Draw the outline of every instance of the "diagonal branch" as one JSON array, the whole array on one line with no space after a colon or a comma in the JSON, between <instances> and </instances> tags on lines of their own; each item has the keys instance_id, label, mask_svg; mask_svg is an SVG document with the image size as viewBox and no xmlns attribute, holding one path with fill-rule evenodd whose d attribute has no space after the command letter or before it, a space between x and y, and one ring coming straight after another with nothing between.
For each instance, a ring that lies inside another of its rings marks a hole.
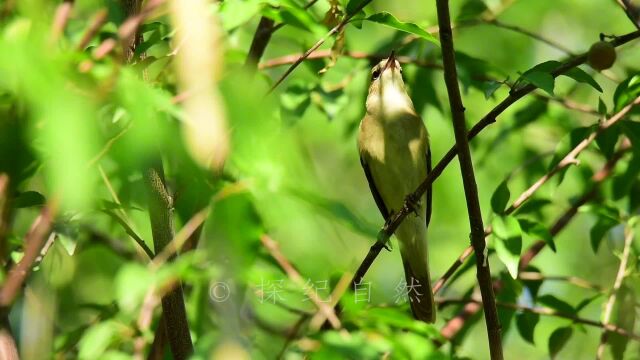
<instances>
[{"instance_id":1,"label":"diagonal branch","mask_svg":"<svg viewBox=\"0 0 640 360\"><path fill-rule=\"evenodd\" d=\"M555 236L561 232L577 213L579 208L596 197L599 191L602 182L611 176L616 164L629 149L629 143L625 142L622 147L592 178L593 184L590 190L586 192L568 209L559 217L550 229L550 235ZM441 335L446 339L450 340L462 329L466 321L480 310L481 306L476 303L468 303L463 308L463 310L445 324L441 330ZM526 269L534 258L546 245L546 241L540 240L532 245L521 257L519 267L520 271ZM457 267L461 265L453 265Z\"/></svg>"},{"instance_id":2,"label":"diagonal branch","mask_svg":"<svg viewBox=\"0 0 640 360\"><path fill-rule=\"evenodd\" d=\"M551 316L563 318L571 320L575 323L578 323L600 328L607 334L613 332L634 340L636 341L640 341L640 335L628 331L618 326L579 317L573 314L560 312L551 308L541 307L529 307L517 304L502 302L497 302L497 306L524 312L532 313L545 316ZM439 301L439 306L445 306L448 304L460 303L481 305L481 301L474 299L443 299Z\"/></svg>"},{"instance_id":3,"label":"diagonal branch","mask_svg":"<svg viewBox=\"0 0 640 360\"><path fill-rule=\"evenodd\" d=\"M630 0L616 0L616 1L622 8L629 19L633 23L636 28L640 29L640 10L633 5Z\"/></svg>"},{"instance_id":4,"label":"diagonal branch","mask_svg":"<svg viewBox=\"0 0 640 360\"><path fill-rule=\"evenodd\" d=\"M499 115L527 94L536 89L536 87L530 84L519 88L512 90L507 98L506 98L490 111L477 123L472 127L467 136L470 141L476 136L485 128L494 123ZM420 198L435 180L458 154L457 147L454 145L443 157L427 176L413 194L413 198ZM376 242L371 247L368 253L356 272L352 283L359 283L364 277L366 273L375 259L384 247L383 242ZM405 206L397 213L388 219L381 230L381 237L388 238L393 234L400 224L408 214L409 204L405 204ZM551 73L556 77L586 62L587 56L585 53L563 63ZM640 37L640 31L636 31L616 38L610 42L614 46L620 46Z\"/></svg>"},{"instance_id":5,"label":"diagonal branch","mask_svg":"<svg viewBox=\"0 0 640 360\"><path fill-rule=\"evenodd\" d=\"M629 260L630 252L634 237L634 231L629 227L625 229L625 238L623 251L620 263L611 294L608 299L603 316L603 322L605 325L609 325L611 317L618 293L621 287L626 274L627 266ZM604 331L601 336L599 345L597 349L596 359L602 359L604 353L604 349L608 340L608 332Z\"/></svg>"},{"instance_id":6,"label":"diagonal branch","mask_svg":"<svg viewBox=\"0 0 640 360\"><path fill-rule=\"evenodd\" d=\"M444 77L450 104L455 137L465 194L471 231L471 241L476 257L477 278L483 302L491 359L503 359L501 340L501 328L497 312L489 265L487 257L487 247L484 235L484 228L477 187L468 140L465 120L464 109L459 88L456 66L452 32L450 23L449 0L437 0L436 3L444 69Z\"/></svg>"},{"instance_id":7,"label":"diagonal branch","mask_svg":"<svg viewBox=\"0 0 640 360\"><path fill-rule=\"evenodd\" d=\"M312 53L320 47L327 40L332 36L336 34L341 31L347 23L367 5L373 0L364 0L350 13L346 15L340 23L334 27L303 54L288 68L285 72L272 86L269 90L267 94L272 93L295 69L298 66Z\"/></svg>"}]
</instances>

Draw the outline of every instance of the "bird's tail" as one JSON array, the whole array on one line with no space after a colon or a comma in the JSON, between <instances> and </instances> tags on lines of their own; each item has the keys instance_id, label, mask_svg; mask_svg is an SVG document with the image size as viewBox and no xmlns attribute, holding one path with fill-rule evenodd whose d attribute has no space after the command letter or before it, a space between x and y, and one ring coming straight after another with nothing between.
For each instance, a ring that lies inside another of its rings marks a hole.
<instances>
[{"instance_id":1,"label":"bird's tail","mask_svg":"<svg viewBox=\"0 0 640 360\"><path fill-rule=\"evenodd\" d=\"M407 293L414 318L429 323L435 322L436 315L434 297L431 288L430 273L429 275L426 230L426 225L421 217L408 218L401 225L396 233L400 243L401 255L405 272L406 284L405 290Z\"/></svg>"}]
</instances>

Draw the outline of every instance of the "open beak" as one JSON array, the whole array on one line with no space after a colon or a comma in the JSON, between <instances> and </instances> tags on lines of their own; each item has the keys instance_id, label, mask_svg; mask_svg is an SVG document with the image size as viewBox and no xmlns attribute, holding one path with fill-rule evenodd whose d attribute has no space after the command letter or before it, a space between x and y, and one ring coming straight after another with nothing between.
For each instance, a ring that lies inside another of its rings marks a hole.
<instances>
[{"instance_id":1,"label":"open beak","mask_svg":"<svg viewBox=\"0 0 640 360\"><path fill-rule=\"evenodd\" d=\"M388 69L386 68L390 68L392 69L396 68L396 64L395 51L392 51L389 57L386 62L384 70Z\"/></svg>"}]
</instances>

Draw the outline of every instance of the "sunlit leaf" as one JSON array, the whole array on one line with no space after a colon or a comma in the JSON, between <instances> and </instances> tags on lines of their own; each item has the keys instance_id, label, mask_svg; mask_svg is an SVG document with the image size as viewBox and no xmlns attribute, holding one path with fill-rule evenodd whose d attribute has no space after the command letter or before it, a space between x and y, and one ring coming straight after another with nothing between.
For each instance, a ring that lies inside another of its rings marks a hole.
<instances>
[{"instance_id":1,"label":"sunlit leaf","mask_svg":"<svg viewBox=\"0 0 640 360\"><path fill-rule=\"evenodd\" d=\"M506 180L501 182L494 192L491 198L491 204L493 211L497 214L501 214L503 213L508 202L510 197L510 192Z\"/></svg>"},{"instance_id":2,"label":"sunlit leaf","mask_svg":"<svg viewBox=\"0 0 640 360\"><path fill-rule=\"evenodd\" d=\"M557 354L561 351L571 337L573 333L573 329L570 327L564 327L555 330L551 335L549 339L548 347L551 358L555 358Z\"/></svg>"},{"instance_id":3,"label":"sunlit leaf","mask_svg":"<svg viewBox=\"0 0 640 360\"><path fill-rule=\"evenodd\" d=\"M494 216L492 223L493 234L495 239L494 243L497 255L507 268L511 276L515 279L518 273L518 267L522 245L521 229L519 223L514 217L510 216L503 217L499 216Z\"/></svg>"},{"instance_id":4,"label":"sunlit leaf","mask_svg":"<svg viewBox=\"0 0 640 360\"><path fill-rule=\"evenodd\" d=\"M381 24L395 29L401 31L415 35L419 36L423 39L431 42L439 46L439 41L435 37L424 30L424 29L417 25L412 23L403 22L394 17L393 15L387 12L382 12L371 15L365 19L365 20Z\"/></svg>"}]
</instances>

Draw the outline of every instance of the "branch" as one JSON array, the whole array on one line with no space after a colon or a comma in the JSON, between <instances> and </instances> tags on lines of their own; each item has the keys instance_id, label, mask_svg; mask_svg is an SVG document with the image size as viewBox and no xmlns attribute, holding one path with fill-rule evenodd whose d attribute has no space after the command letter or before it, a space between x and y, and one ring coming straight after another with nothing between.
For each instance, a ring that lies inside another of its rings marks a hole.
<instances>
[{"instance_id":1,"label":"branch","mask_svg":"<svg viewBox=\"0 0 640 360\"><path fill-rule=\"evenodd\" d=\"M476 257L477 278L483 300L486 325L487 329L491 359L503 359L501 340L501 328L497 312L492 284L491 274L486 252L487 248L484 235L484 228L477 187L468 140L465 120L464 109L459 88L456 66L452 32L450 23L449 4L448 0L436 0L437 11L444 69L444 77L450 104L455 138L467 205L471 234L471 241Z\"/></svg>"},{"instance_id":2,"label":"branch","mask_svg":"<svg viewBox=\"0 0 640 360\"><path fill-rule=\"evenodd\" d=\"M155 253L163 252L174 236L173 227L173 208L172 199L167 190L165 184L162 160L158 157L155 164L144 170L144 178L149 200L149 215L151 223ZM193 352L193 346L190 335L183 296L182 284L177 279L174 285L162 298L163 315L165 319L166 329L172 353L175 359L182 360L188 359Z\"/></svg>"},{"instance_id":3,"label":"branch","mask_svg":"<svg viewBox=\"0 0 640 360\"><path fill-rule=\"evenodd\" d=\"M358 13L367 5L373 0L363 0L360 4L351 14L347 14L340 23L333 28L319 40L309 49L296 60L285 72L274 84L267 93L268 94L272 93L293 71L298 66L312 53L320 47L328 38L341 31L346 24Z\"/></svg>"},{"instance_id":4,"label":"branch","mask_svg":"<svg viewBox=\"0 0 640 360\"><path fill-rule=\"evenodd\" d=\"M490 111L477 123L472 127L467 136L470 141L476 136L485 128L495 122L498 116L524 96L537 88L530 84L514 90L510 92L509 96L506 98ZM415 198L420 198L428 188L458 154L455 144L443 157L427 176L424 180L412 195ZM385 245L378 241L372 245L368 253L356 272L352 283L359 283L364 277L369 268ZM387 220L381 230L381 235L378 237L390 238L400 224L408 214L409 205L406 201L402 209ZM586 61L587 57L586 52L561 64L557 69L552 72L552 76L556 77L582 64ZM640 31L637 31L618 37L610 42L613 46L620 46L633 40L640 37Z\"/></svg>"},{"instance_id":5,"label":"branch","mask_svg":"<svg viewBox=\"0 0 640 360\"><path fill-rule=\"evenodd\" d=\"M285 25L284 23L278 24L276 25L274 21L266 16L262 16L260 20L250 46L250 49L245 64L245 68L252 70L255 70L264 53L273 33L274 33ZM315 4L318 0L312 0L303 7L304 11Z\"/></svg>"},{"instance_id":6,"label":"branch","mask_svg":"<svg viewBox=\"0 0 640 360\"><path fill-rule=\"evenodd\" d=\"M543 43L564 53L571 56L576 56L573 52L567 48L555 42L540 35L525 29L518 26L507 24L495 19L489 20L482 20L483 23L495 26L496 27L505 29L519 33L529 37L533 39Z\"/></svg>"},{"instance_id":7,"label":"branch","mask_svg":"<svg viewBox=\"0 0 640 360\"><path fill-rule=\"evenodd\" d=\"M60 37L60 36L64 31L68 22L73 6L73 0L64 0L56 9L53 21L51 32L51 41L57 41Z\"/></svg>"},{"instance_id":8,"label":"branch","mask_svg":"<svg viewBox=\"0 0 640 360\"><path fill-rule=\"evenodd\" d=\"M635 334L617 326L579 317L573 314L563 313L550 308L540 307L528 307L523 305L503 302L497 302L498 306L524 312L532 313L547 316L551 316L563 318L571 320L576 323L578 323L600 328L606 333L614 332L631 339L638 341L640 341L640 335ZM480 305L481 301L474 299L443 299L439 301L441 307L450 304L460 303L469 304L475 304Z\"/></svg>"},{"instance_id":9,"label":"branch","mask_svg":"<svg viewBox=\"0 0 640 360\"><path fill-rule=\"evenodd\" d=\"M640 11L628 0L616 0L617 3L621 6L628 18L629 18L636 28L640 29Z\"/></svg>"},{"instance_id":10,"label":"branch","mask_svg":"<svg viewBox=\"0 0 640 360\"><path fill-rule=\"evenodd\" d=\"M529 188L520 195L506 211L506 214L510 214L525 202L536 191L554 175L569 166L578 163L577 156L593 142L596 138L599 135L625 117L632 108L640 103L640 96L609 119L601 123L596 131L583 140L568 153L561 161Z\"/></svg>"},{"instance_id":11,"label":"branch","mask_svg":"<svg viewBox=\"0 0 640 360\"><path fill-rule=\"evenodd\" d=\"M620 263L611 294L606 304L603 316L603 323L608 326L609 324L618 293L621 287L626 274L627 266L634 237L634 232L632 228L627 228L625 231L625 238L623 251ZM599 345L597 349L596 360L602 359L608 338L608 332L604 331L601 336Z\"/></svg>"},{"instance_id":12,"label":"branch","mask_svg":"<svg viewBox=\"0 0 640 360\"><path fill-rule=\"evenodd\" d=\"M265 248L269 251L270 255L275 259L291 280L299 286L303 286L304 288L305 282L299 273L280 251L277 243L267 235L262 235L260 239ZM334 329L339 329L341 325L340 321L337 317L333 309L333 307L319 297L316 292L311 289L305 288L305 292L310 299L328 320ZM323 319L320 321L320 325L325 320Z\"/></svg>"},{"instance_id":13,"label":"branch","mask_svg":"<svg viewBox=\"0 0 640 360\"><path fill-rule=\"evenodd\" d=\"M292 54L270 59L265 61L259 65L259 69L266 69L295 63L303 54ZM373 62L377 62L383 59L388 58L388 54L374 54L358 51L346 51L340 54L344 56L356 59L366 59ZM401 56L397 55L396 58L400 63L408 64L408 63L423 67L431 68L442 69L441 65L434 63L425 61L407 56ZM332 55L332 51L328 49L326 50L315 50L306 57L308 59L317 59L330 58Z\"/></svg>"},{"instance_id":14,"label":"branch","mask_svg":"<svg viewBox=\"0 0 640 360\"><path fill-rule=\"evenodd\" d=\"M0 261L5 264L7 245L6 236L8 232L10 215L9 186L9 176L2 172L0 175ZM0 358L10 360L19 360L19 355L16 342L11 330L8 315L8 311L2 311L0 314Z\"/></svg>"},{"instance_id":15,"label":"branch","mask_svg":"<svg viewBox=\"0 0 640 360\"><path fill-rule=\"evenodd\" d=\"M108 11L105 9L101 9L96 13L91 21L89 26L76 46L77 51L83 51L87 46L91 40L108 20Z\"/></svg>"},{"instance_id":16,"label":"branch","mask_svg":"<svg viewBox=\"0 0 640 360\"><path fill-rule=\"evenodd\" d=\"M603 181L612 175L615 165L630 148L630 144L626 141L622 147L592 178L593 184L591 189L585 193L566 211L558 218L550 230L551 236L556 236L573 218L577 213L579 208L591 200L598 194L599 188ZM475 303L467 303L459 314L447 322L441 330L441 335L446 339L450 340L462 329L467 319L472 316L480 310L480 305ZM530 247L521 257L519 266L519 270L522 271L527 268L530 263L541 250L546 246L546 242L539 240Z\"/></svg>"},{"instance_id":17,"label":"branch","mask_svg":"<svg viewBox=\"0 0 640 360\"><path fill-rule=\"evenodd\" d=\"M7 275L7 278L0 290L0 309L6 311L13 302L24 282L31 270L32 265L40 253L42 247L51 230L53 215L55 212L55 205L48 205L43 208L40 214L33 223L29 231L25 236L24 254L20 262L13 266Z\"/></svg>"}]
</instances>

